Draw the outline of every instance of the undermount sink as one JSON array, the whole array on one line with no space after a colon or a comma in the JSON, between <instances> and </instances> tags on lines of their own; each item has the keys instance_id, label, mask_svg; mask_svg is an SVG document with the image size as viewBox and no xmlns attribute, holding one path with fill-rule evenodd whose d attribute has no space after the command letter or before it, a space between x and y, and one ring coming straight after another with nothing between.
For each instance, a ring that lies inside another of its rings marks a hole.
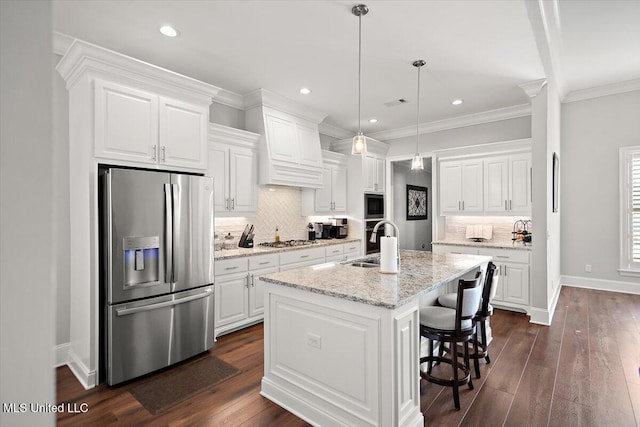
<instances>
[{"instance_id":1,"label":"undermount sink","mask_svg":"<svg viewBox=\"0 0 640 427\"><path fill-rule=\"evenodd\" d=\"M349 264L349 265L357 267L370 268L371 268L379 267L379 265L375 263L358 261L360 262L353 262Z\"/></svg>"}]
</instances>

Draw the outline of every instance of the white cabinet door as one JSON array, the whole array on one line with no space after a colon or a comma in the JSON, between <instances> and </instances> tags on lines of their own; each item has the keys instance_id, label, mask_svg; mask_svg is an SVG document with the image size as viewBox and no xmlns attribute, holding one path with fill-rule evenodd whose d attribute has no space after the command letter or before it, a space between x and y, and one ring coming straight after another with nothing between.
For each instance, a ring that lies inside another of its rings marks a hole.
<instances>
[{"instance_id":1,"label":"white cabinet door","mask_svg":"<svg viewBox=\"0 0 640 427\"><path fill-rule=\"evenodd\" d=\"M156 164L158 152L158 97L154 94L113 83L95 79L95 157L106 158L146 164Z\"/></svg>"},{"instance_id":2,"label":"white cabinet door","mask_svg":"<svg viewBox=\"0 0 640 427\"><path fill-rule=\"evenodd\" d=\"M332 189L333 187L333 173L334 169L330 166L325 166L323 169L323 181L324 187L315 190L315 211L320 213L327 212L327 213L332 211L333 205Z\"/></svg>"},{"instance_id":3,"label":"white cabinet door","mask_svg":"<svg viewBox=\"0 0 640 427\"><path fill-rule=\"evenodd\" d=\"M531 214L531 154L524 154L517 156L511 156L509 160L509 176L510 180L509 193L509 210L511 214Z\"/></svg>"},{"instance_id":4,"label":"white cabinet door","mask_svg":"<svg viewBox=\"0 0 640 427\"><path fill-rule=\"evenodd\" d=\"M216 213L226 212L229 206L228 202L229 196L229 150L224 146L214 146L209 146L208 155L208 166L207 175L213 177L214 181L214 208Z\"/></svg>"},{"instance_id":5,"label":"white cabinet door","mask_svg":"<svg viewBox=\"0 0 640 427\"><path fill-rule=\"evenodd\" d=\"M336 167L333 171L332 187L333 203L334 212L346 212L347 208L347 169L343 167Z\"/></svg>"},{"instance_id":6,"label":"white cabinet door","mask_svg":"<svg viewBox=\"0 0 640 427\"><path fill-rule=\"evenodd\" d=\"M248 308L248 278L247 273L239 273L226 276L216 277L215 288L216 288L215 301L215 310L214 314L215 320L215 328L219 328L226 325L246 319L249 315Z\"/></svg>"},{"instance_id":7,"label":"white cabinet door","mask_svg":"<svg viewBox=\"0 0 640 427\"><path fill-rule=\"evenodd\" d=\"M461 191L462 185L462 166L460 162L440 162L439 179L439 189L440 209L442 214L457 214L461 209L461 205L462 195Z\"/></svg>"},{"instance_id":8,"label":"white cabinet door","mask_svg":"<svg viewBox=\"0 0 640 427\"><path fill-rule=\"evenodd\" d=\"M255 154L252 150L243 150L234 148L230 148L229 153L229 169L230 173L229 186L230 207L232 212L242 213L257 212L257 193L258 189L257 182L257 160Z\"/></svg>"},{"instance_id":9,"label":"white cabinet door","mask_svg":"<svg viewBox=\"0 0 640 427\"><path fill-rule=\"evenodd\" d=\"M298 145L299 145L299 164L307 166L318 167L322 167L322 161L321 146L319 138L319 134L317 126L309 125L302 123L297 123L296 125Z\"/></svg>"},{"instance_id":10,"label":"white cabinet door","mask_svg":"<svg viewBox=\"0 0 640 427\"><path fill-rule=\"evenodd\" d=\"M482 160L475 160L473 161L466 161L462 163L462 211L466 213L474 213L483 211L483 164Z\"/></svg>"},{"instance_id":11,"label":"white cabinet door","mask_svg":"<svg viewBox=\"0 0 640 427\"><path fill-rule=\"evenodd\" d=\"M529 304L529 266L525 264L509 263L503 263L503 289L502 301L527 305Z\"/></svg>"},{"instance_id":12,"label":"white cabinet door","mask_svg":"<svg viewBox=\"0 0 640 427\"><path fill-rule=\"evenodd\" d=\"M278 272L279 268L277 266L273 267L251 271L250 274L249 301L248 299L249 307L249 317L263 316L264 312L264 282L258 277L271 273Z\"/></svg>"},{"instance_id":13,"label":"white cabinet door","mask_svg":"<svg viewBox=\"0 0 640 427\"><path fill-rule=\"evenodd\" d=\"M375 188L376 158L369 155L365 155L363 159L363 173L364 187L364 191L376 191Z\"/></svg>"},{"instance_id":14,"label":"white cabinet door","mask_svg":"<svg viewBox=\"0 0 640 427\"><path fill-rule=\"evenodd\" d=\"M485 186L484 189L484 208L485 212L498 213L503 214L508 211L509 189L509 180L508 161L506 157L493 157L485 160L484 167Z\"/></svg>"},{"instance_id":15,"label":"white cabinet door","mask_svg":"<svg viewBox=\"0 0 640 427\"><path fill-rule=\"evenodd\" d=\"M377 192L384 192L385 159L370 155L365 155L363 158L363 169L364 191Z\"/></svg>"},{"instance_id":16,"label":"white cabinet door","mask_svg":"<svg viewBox=\"0 0 640 427\"><path fill-rule=\"evenodd\" d=\"M276 160L298 164L299 154L296 133L296 127L293 121L267 113L264 114L267 138L269 138L269 145L271 160Z\"/></svg>"},{"instance_id":17,"label":"white cabinet door","mask_svg":"<svg viewBox=\"0 0 640 427\"><path fill-rule=\"evenodd\" d=\"M375 180L374 185L375 191L384 192L385 190L385 159L379 158L375 158Z\"/></svg>"},{"instance_id":18,"label":"white cabinet door","mask_svg":"<svg viewBox=\"0 0 640 427\"><path fill-rule=\"evenodd\" d=\"M159 131L160 163L172 166L201 169L205 169L207 165L206 158L207 140L208 106L199 106L160 96L159 109Z\"/></svg>"}]
</instances>

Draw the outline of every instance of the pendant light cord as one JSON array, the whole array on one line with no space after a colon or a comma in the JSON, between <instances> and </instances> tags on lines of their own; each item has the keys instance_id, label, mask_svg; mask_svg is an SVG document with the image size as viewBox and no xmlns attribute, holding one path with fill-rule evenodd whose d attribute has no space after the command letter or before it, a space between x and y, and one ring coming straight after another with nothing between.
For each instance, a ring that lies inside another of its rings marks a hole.
<instances>
[{"instance_id":1,"label":"pendant light cord","mask_svg":"<svg viewBox=\"0 0 640 427\"><path fill-rule=\"evenodd\" d=\"M359 53L358 60L358 132L361 133L361 50L362 40L361 32L362 34L361 27L362 13L358 16L359 22L359 42L358 49Z\"/></svg>"},{"instance_id":2,"label":"pendant light cord","mask_svg":"<svg viewBox=\"0 0 640 427\"><path fill-rule=\"evenodd\" d=\"M417 89L418 87L417 98L417 106L416 127L416 155L419 151L419 127L420 105L420 78L421 66L418 66L418 82Z\"/></svg>"}]
</instances>

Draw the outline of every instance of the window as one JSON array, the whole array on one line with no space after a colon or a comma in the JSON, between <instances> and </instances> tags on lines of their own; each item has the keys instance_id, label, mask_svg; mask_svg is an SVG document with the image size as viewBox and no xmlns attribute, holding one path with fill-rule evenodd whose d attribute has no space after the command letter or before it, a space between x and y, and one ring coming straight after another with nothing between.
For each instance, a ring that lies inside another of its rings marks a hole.
<instances>
[{"instance_id":1,"label":"window","mask_svg":"<svg viewBox=\"0 0 640 427\"><path fill-rule=\"evenodd\" d=\"M620 262L620 266L619 271L621 275L635 276L640 278L640 146L620 147Z\"/></svg>"}]
</instances>

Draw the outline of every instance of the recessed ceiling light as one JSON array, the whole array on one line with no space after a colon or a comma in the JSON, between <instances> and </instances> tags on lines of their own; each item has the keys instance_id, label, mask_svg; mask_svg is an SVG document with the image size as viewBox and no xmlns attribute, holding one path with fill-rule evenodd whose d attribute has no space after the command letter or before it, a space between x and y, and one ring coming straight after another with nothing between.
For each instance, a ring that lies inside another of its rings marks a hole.
<instances>
[{"instance_id":1,"label":"recessed ceiling light","mask_svg":"<svg viewBox=\"0 0 640 427\"><path fill-rule=\"evenodd\" d=\"M369 122L372 123L377 123L378 121L378 119L374 118L369 119Z\"/></svg>"},{"instance_id":2,"label":"recessed ceiling light","mask_svg":"<svg viewBox=\"0 0 640 427\"><path fill-rule=\"evenodd\" d=\"M455 99L451 101L451 104L454 105L461 105L464 101L461 99Z\"/></svg>"},{"instance_id":3,"label":"recessed ceiling light","mask_svg":"<svg viewBox=\"0 0 640 427\"><path fill-rule=\"evenodd\" d=\"M301 88L300 91L301 94L306 95L311 93L312 91L310 89L306 88Z\"/></svg>"},{"instance_id":4,"label":"recessed ceiling light","mask_svg":"<svg viewBox=\"0 0 640 427\"><path fill-rule=\"evenodd\" d=\"M177 30L171 26L167 25L160 27L160 32L164 35L168 37L175 37L179 34Z\"/></svg>"}]
</instances>

